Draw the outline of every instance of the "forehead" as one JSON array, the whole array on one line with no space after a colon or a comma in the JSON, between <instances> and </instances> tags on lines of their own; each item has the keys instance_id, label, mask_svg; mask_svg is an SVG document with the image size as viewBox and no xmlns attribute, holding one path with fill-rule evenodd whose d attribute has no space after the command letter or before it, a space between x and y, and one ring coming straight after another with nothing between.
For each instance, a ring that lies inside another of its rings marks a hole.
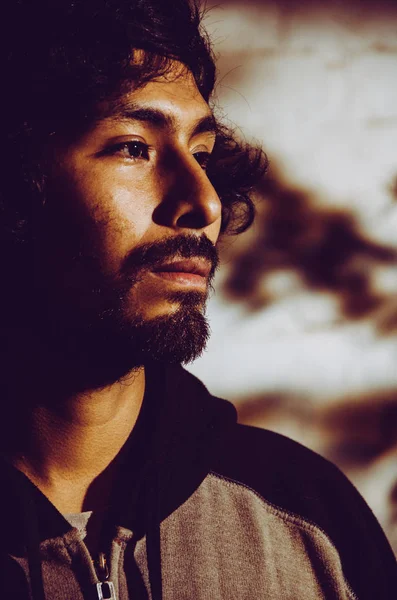
<instances>
[{"instance_id":1,"label":"forehead","mask_svg":"<svg viewBox=\"0 0 397 600\"><path fill-rule=\"evenodd\" d=\"M215 130L215 120L209 106L200 93L193 76L186 68L174 67L169 73L149 82L135 90L132 83L130 89L116 99L106 104L102 113L102 119L115 121L134 120L147 120L158 126L166 126L171 129L177 129L187 127L201 121L206 121L206 130Z\"/></svg>"}]
</instances>

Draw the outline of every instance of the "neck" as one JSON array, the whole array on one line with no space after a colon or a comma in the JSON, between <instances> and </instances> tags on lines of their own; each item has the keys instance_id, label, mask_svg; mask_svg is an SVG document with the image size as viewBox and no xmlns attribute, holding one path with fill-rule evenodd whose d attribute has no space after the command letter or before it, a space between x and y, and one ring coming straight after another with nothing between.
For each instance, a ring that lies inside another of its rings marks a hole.
<instances>
[{"instance_id":1,"label":"neck","mask_svg":"<svg viewBox=\"0 0 397 600\"><path fill-rule=\"evenodd\" d=\"M142 405L145 387L145 372L142 366L117 382L98 389L64 395L65 386L51 379L51 388L36 378L19 377L29 381L29 390L25 384L18 388L16 384L9 400L9 406L17 406L16 410L10 409L11 414L9 430L11 443L4 450L7 458L37 486L62 513L71 513L102 508L106 501L117 466L117 457L135 425Z\"/></svg>"}]
</instances>

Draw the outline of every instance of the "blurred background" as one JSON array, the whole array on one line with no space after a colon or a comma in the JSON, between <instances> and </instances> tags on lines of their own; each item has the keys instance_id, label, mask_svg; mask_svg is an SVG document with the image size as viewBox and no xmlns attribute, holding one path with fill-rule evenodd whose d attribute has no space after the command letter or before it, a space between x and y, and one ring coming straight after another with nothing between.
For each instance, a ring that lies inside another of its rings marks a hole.
<instances>
[{"instance_id":1,"label":"blurred background","mask_svg":"<svg viewBox=\"0 0 397 600\"><path fill-rule=\"evenodd\" d=\"M259 2L227 0L210 6L206 21L218 54L219 78L216 99L218 110L243 138L263 144L271 162L269 174L256 191L258 218L251 230L241 236L224 238L221 248L222 263L208 311L213 334L206 353L189 368L204 381L212 393L231 399L238 409L240 421L276 430L305 444L336 463L350 477L375 512L397 554L397 3L376 1L309 2L290 0Z\"/></svg>"}]
</instances>

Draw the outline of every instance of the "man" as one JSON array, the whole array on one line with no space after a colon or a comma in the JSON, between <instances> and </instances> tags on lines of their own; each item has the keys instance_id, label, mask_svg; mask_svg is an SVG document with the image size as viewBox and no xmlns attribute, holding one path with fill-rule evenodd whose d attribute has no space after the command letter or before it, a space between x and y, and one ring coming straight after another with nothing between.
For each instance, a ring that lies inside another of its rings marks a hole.
<instances>
[{"instance_id":1,"label":"man","mask_svg":"<svg viewBox=\"0 0 397 600\"><path fill-rule=\"evenodd\" d=\"M313 453L278 435L237 425L232 406L210 396L203 385L179 366L201 353L209 332L203 311L217 261L216 244L222 232L243 230L253 218L250 189L267 167L262 152L242 147L217 122L208 106L214 85L214 63L196 8L185 0L60 0L53 2L19 0L9 7L2 23L2 166L0 235L3 283L1 304L3 428L2 445L2 590L4 598L65 600L91 598L207 599L211 598L354 599L392 598L397 581L395 561L385 538L365 503L337 469Z\"/></svg>"}]
</instances>

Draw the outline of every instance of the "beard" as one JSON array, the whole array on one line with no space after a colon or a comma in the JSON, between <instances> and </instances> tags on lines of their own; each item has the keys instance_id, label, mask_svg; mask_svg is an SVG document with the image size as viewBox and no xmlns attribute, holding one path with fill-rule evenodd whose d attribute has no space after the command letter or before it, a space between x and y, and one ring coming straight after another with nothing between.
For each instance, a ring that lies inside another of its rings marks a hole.
<instances>
[{"instance_id":1,"label":"beard","mask_svg":"<svg viewBox=\"0 0 397 600\"><path fill-rule=\"evenodd\" d=\"M93 255L80 255L73 268L78 274L77 281L85 281L83 295L75 292L81 291L80 284L74 288L52 285L54 277L46 277L46 289L37 295L35 326L39 337L63 365L70 381L81 389L91 389L105 386L121 379L132 371L153 361L163 363L188 363L198 357L204 349L209 336L209 326L205 316L205 308L208 292L187 291L169 292L165 299L177 307L167 314L146 319L140 306L131 306L131 293L147 272L170 259L204 258L211 263L208 288L218 265L218 255L214 246L206 236L180 235L135 248L125 259L118 273L111 276L103 274L99 260Z\"/></svg>"}]
</instances>

